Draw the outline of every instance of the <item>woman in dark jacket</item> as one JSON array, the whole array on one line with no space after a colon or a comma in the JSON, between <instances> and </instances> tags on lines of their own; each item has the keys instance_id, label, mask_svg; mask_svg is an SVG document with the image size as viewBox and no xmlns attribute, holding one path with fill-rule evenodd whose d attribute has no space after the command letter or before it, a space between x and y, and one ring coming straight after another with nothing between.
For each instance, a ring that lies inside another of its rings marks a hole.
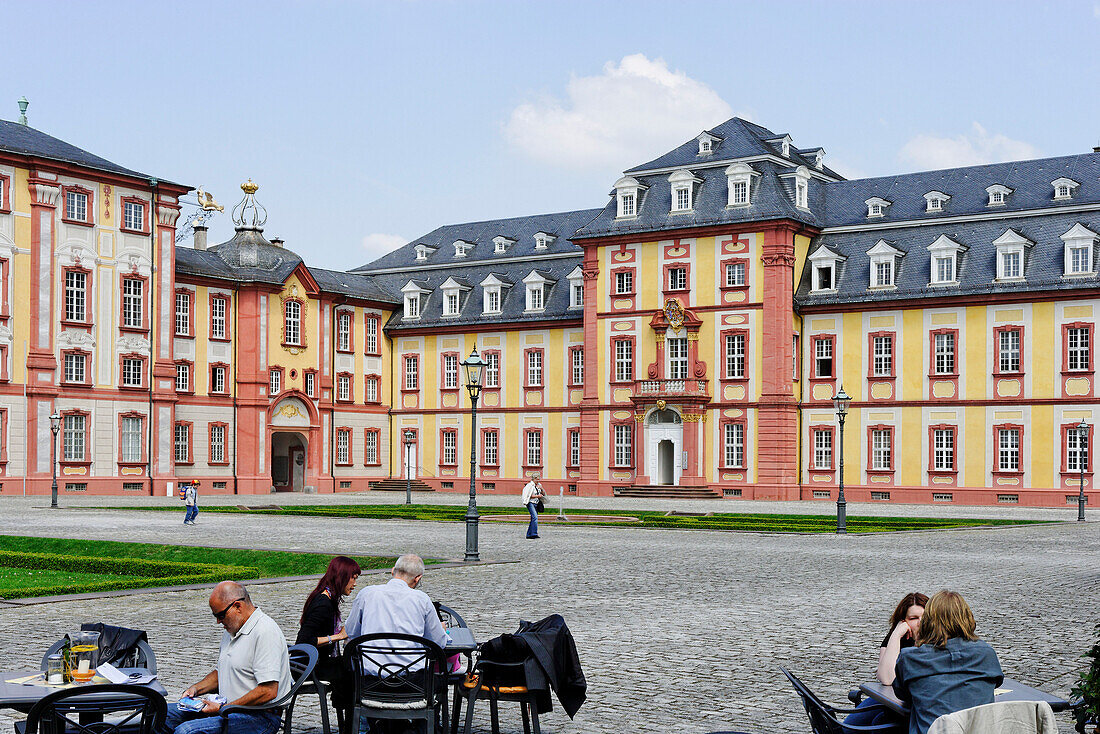
<instances>
[{"instance_id":1,"label":"woman in dark jacket","mask_svg":"<svg viewBox=\"0 0 1100 734\"><path fill-rule=\"evenodd\" d=\"M345 556L337 556L331 560L325 573L306 600L301 618L296 644L312 644L318 648L319 657L316 669L318 676L329 684L334 707L339 709L346 708L351 696L351 683L349 674L343 669L338 642L348 638L339 609L340 601L352 592L362 571L356 561Z\"/></svg>"}]
</instances>

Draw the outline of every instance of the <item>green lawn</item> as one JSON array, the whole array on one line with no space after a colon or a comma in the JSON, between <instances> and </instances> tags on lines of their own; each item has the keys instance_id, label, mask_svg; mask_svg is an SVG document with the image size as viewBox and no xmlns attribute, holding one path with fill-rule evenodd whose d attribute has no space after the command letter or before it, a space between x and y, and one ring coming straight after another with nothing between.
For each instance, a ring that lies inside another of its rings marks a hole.
<instances>
[{"instance_id":1,"label":"green lawn","mask_svg":"<svg viewBox=\"0 0 1100 734\"><path fill-rule=\"evenodd\" d=\"M169 545L0 535L0 598L16 598L111 590L216 582L224 579L245 580L259 578L322 574L332 557L326 554L226 549ZM390 568L395 557L353 556L364 569Z\"/></svg>"},{"instance_id":2,"label":"green lawn","mask_svg":"<svg viewBox=\"0 0 1100 734\"><path fill-rule=\"evenodd\" d=\"M602 522L595 518L585 524L621 527L803 533L835 533L836 520L834 515L802 515L723 513L717 512L706 515L679 515L656 511L604 510L571 508L565 514L606 517L608 521ZM400 519L445 522L461 522L467 507L459 505L399 505L303 505L282 507L274 504L269 508L205 505L204 512L385 519ZM855 533L924 530L1032 524L1039 521L994 519L965 519L849 516L847 520L848 532ZM479 506L480 515L518 515L517 522L526 522L524 509L520 507ZM150 510L176 510L168 507L145 507L129 509ZM624 517L638 518L636 522L624 522L611 518ZM552 521L557 513L552 509L544 518Z\"/></svg>"}]
</instances>

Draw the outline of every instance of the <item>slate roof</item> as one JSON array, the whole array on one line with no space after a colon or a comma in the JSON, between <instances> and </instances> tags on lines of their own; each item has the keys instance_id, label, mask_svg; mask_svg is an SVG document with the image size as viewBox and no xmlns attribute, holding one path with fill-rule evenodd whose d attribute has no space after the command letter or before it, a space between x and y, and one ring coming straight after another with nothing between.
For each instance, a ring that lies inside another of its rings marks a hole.
<instances>
[{"instance_id":1,"label":"slate roof","mask_svg":"<svg viewBox=\"0 0 1100 734\"><path fill-rule=\"evenodd\" d=\"M1064 243L1059 237L1079 223L1100 234L1100 212L1076 212L946 224L942 226L914 226L894 229L822 234L811 244L811 254L822 246L848 258L837 266L836 292L811 293L811 267L805 267L794 295L798 307L825 305L930 299L948 296L998 294L1099 288L1100 280L1096 275L1064 277ZM995 240L1010 229L1036 244L1025 250L1024 281L995 283L997 273ZM931 285L931 253L926 249L943 234L968 249L958 258L956 274L958 285ZM869 289L870 259L866 254L880 239L906 253L896 260L895 289ZM1100 252L1094 252L1093 263L1096 269Z\"/></svg>"},{"instance_id":2,"label":"slate roof","mask_svg":"<svg viewBox=\"0 0 1100 734\"><path fill-rule=\"evenodd\" d=\"M571 236L600 213L600 209L591 209L442 226L370 263L356 268L351 272L364 272L393 268L408 268L413 269L442 264L462 265L477 260L493 261L524 256L539 256L566 253L579 253L579 249L569 241ZM555 239L544 250L536 250L534 235L539 232L554 235ZM458 239L475 244L464 257L455 258L453 244ZM415 247L421 244L437 248L426 260L415 260ZM493 238L501 236L516 241L502 253L496 253Z\"/></svg>"},{"instance_id":3,"label":"slate roof","mask_svg":"<svg viewBox=\"0 0 1100 734\"><path fill-rule=\"evenodd\" d=\"M641 193L637 217L617 219L617 203L613 192L610 201L595 220L579 230L574 240L620 234L655 232L691 227L784 219L790 219L819 227L823 225L825 182L815 179L808 181L809 211L794 206L793 180L780 178L781 174L792 173L796 167L782 168L770 162L755 162L752 167L761 175L753 177L749 207L728 207L728 188L725 166L715 168L689 169L703 183L695 184L693 208L690 212L671 213L672 193L667 173L633 176L647 188Z\"/></svg>"},{"instance_id":4,"label":"slate roof","mask_svg":"<svg viewBox=\"0 0 1100 734\"><path fill-rule=\"evenodd\" d=\"M704 131L722 140L714 144L711 154L699 155L697 137L653 160L626 170L627 175L658 169L681 167L692 169L699 166L728 163L736 159L764 155L780 156L781 149L776 145L764 141L782 137L785 133L776 134L766 128L738 117L734 117L712 129ZM807 147L800 152L792 143L789 158L793 166L804 165L812 169L816 166L813 160L802 154L816 149ZM841 176L824 166L821 172L835 178Z\"/></svg>"},{"instance_id":5,"label":"slate roof","mask_svg":"<svg viewBox=\"0 0 1100 734\"><path fill-rule=\"evenodd\" d=\"M103 158L26 125L5 120L0 120L0 151L73 164L91 169L147 180L151 178L149 175L125 168ZM162 179L162 183L173 183Z\"/></svg>"},{"instance_id":6,"label":"slate roof","mask_svg":"<svg viewBox=\"0 0 1100 734\"><path fill-rule=\"evenodd\" d=\"M1059 206L1100 203L1100 152L1051 158L994 164L827 183L826 227L874 223L878 224L915 219L939 219L960 215L1018 211ZM1079 183L1069 201L1055 201L1052 182L1061 177L1067 177ZM989 207L986 188L994 184L1001 184L1013 190L1003 206ZM892 202L882 218L868 219L865 201L876 196ZM950 196L942 212L926 213L925 194L935 190Z\"/></svg>"},{"instance_id":7,"label":"slate roof","mask_svg":"<svg viewBox=\"0 0 1100 734\"><path fill-rule=\"evenodd\" d=\"M577 256L541 261L506 263L477 262L446 269L397 273L381 273L373 276L376 284L388 292L396 293L416 275L415 282L430 293L421 303L421 318L405 320L403 308L396 310L385 327L387 331L398 331L431 327L480 324L495 322L514 324L533 322L583 320L583 309L569 307L570 300L568 275L581 264L582 257L578 252ZM555 283L546 288L544 310L536 312L526 312L526 286L521 280L535 270ZM480 284L490 273L514 285L501 288L501 314L483 315L483 290ZM471 285L471 290L460 292L461 305L459 316L443 316L443 294L439 287L449 278L465 280Z\"/></svg>"}]
</instances>

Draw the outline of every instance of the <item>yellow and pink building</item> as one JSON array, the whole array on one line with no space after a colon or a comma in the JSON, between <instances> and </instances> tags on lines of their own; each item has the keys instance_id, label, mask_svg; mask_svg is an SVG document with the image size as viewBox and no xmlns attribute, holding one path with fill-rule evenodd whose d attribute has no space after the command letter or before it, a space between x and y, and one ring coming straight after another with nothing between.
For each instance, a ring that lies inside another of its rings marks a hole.
<instances>
[{"instance_id":1,"label":"yellow and pink building","mask_svg":"<svg viewBox=\"0 0 1100 734\"><path fill-rule=\"evenodd\" d=\"M281 242L264 238L265 213L250 182L234 215L236 235L210 247L200 224L189 247L176 243L175 225L185 187L126 170L18 123L0 122L0 419L4 494L50 491L50 415L62 416L58 440L61 491L165 493L175 481L198 478L213 492L348 491L403 484L406 477L437 490L466 491L473 441L480 493L514 493L536 472L550 489L578 495L618 494L836 500L841 440L830 399L842 387L854 398L844 433L846 495L856 501L1056 505L1075 500L1082 474L1092 495L1091 427L1098 418L1094 352L1100 231L1100 153L849 181L826 167L822 148L798 148L790 138L736 117L623 174L603 208L443 226L365 266L342 272L311 268ZM461 361L475 348L488 362L474 437Z\"/></svg>"}]
</instances>

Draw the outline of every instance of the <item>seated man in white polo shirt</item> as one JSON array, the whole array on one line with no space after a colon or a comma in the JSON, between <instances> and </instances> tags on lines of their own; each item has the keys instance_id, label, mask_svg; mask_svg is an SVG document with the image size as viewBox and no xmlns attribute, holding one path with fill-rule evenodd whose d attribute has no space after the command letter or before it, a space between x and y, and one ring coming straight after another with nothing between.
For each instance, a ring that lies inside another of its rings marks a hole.
<instances>
[{"instance_id":1,"label":"seated man in white polo shirt","mask_svg":"<svg viewBox=\"0 0 1100 734\"><path fill-rule=\"evenodd\" d=\"M183 696L194 697L216 692L227 700L226 705L262 705L283 696L292 686L286 640L279 626L265 613L253 605L246 589L236 582L224 581L216 586L210 597L209 605L215 620L224 627L217 668L184 691ZM209 701L200 712L182 711L177 704L170 704L165 725L166 730L175 734L221 734L223 719L218 715L221 705ZM229 731L235 734L275 734L281 722L281 710L269 710L260 712L234 713L229 714Z\"/></svg>"}]
</instances>

